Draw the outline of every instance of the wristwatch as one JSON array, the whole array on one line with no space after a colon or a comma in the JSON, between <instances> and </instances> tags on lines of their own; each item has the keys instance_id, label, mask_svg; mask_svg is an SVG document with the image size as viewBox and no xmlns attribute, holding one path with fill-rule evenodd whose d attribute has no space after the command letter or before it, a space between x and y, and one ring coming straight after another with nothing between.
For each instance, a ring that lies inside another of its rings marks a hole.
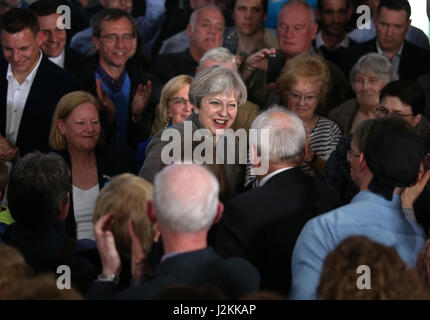
<instances>
[{"instance_id":1,"label":"wristwatch","mask_svg":"<svg viewBox=\"0 0 430 320\"><path fill-rule=\"evenodd\" d=\"M99 274L97 278L98 281L107 282L113 282L117 284L119 283L119 275L111 274Z\"/></svg>"}]
</instances>

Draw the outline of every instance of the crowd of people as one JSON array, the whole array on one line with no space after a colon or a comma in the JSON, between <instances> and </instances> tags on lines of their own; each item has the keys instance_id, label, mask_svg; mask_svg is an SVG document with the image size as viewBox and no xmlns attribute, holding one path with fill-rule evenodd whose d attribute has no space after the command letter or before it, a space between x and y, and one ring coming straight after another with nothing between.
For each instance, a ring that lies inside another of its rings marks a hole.
<instances>
[{"instance_id":1,"label":"crowd of people","mask_svg":"<svg viewBox=\"0 0 430 320\"><path fill-rule=\"evenodd\" d=\"M423 31L411 25L411 7L408 0L318 0L315 8L306 0L284 0L277 13L276 28L265 28L269 0L137 0L2 0L0 10L0 299L430 299L430 152L430 44ZM359 4L367 4L373 16L366 29L356 28L354 12ZM71 285L65 290L54 277L63 266L69 268ZM58 7L68 5L71 15L66 17Z\"/></svg>"}]
</instances>

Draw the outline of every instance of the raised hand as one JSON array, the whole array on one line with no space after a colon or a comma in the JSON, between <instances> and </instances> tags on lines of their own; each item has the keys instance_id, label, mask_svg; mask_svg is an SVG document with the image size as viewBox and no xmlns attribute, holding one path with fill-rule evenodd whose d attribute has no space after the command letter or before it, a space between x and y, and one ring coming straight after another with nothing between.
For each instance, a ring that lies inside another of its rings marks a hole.
<instances>
[{"instance_id":1,"label":"raised hand","mask_svg":"<svg viewBox=\"0 0 430 320\"><path fill-rule=\"evenodd\" d=\"M15 146L1 135L0 136L0 161L6 162L14 160L18 158L19 156L19 148Z\"/></svg>"},{"instance_id":2,"label":"raised hand","mask_svg":"<svg viewBox=\"0 0 430 320\"><path fill-rule=\"evenodd\" d=\"M102 263L102 273L108 275L112 274L119 275L121 271L121 262L119 254L116 248L115 241L114 237L110 229L115 215L111 213L101 217L95 224L94 227L94 232L95 234L97 247L99 252Z\"/></svg>"},{"instance_id":3,"label":"raised hand","mask_svg":"<svg viewBox=\"0 0 430 320\"><path fill-rule=\"evenodd\" d=\"M146 85L139 84L137 88L137 90L132 102L132 113L135 119L139 120L143 111L146 107L148 103L152 90L152 83L149 79Z\"/></svg>"},{"instance_id":4,"label":"raised hand","mask_svg":"<svg viewBox=\"0 0 430 320\"><path fill-rule=\"evenodd\" d=\"M108 118L110 122L114 122L115 121L115 117L116 111L114 103L113 103L108 94L102 87L100 80L96 79L96 87L97 95L102 107L106 113Z\"/></svg>"}]
</instances>

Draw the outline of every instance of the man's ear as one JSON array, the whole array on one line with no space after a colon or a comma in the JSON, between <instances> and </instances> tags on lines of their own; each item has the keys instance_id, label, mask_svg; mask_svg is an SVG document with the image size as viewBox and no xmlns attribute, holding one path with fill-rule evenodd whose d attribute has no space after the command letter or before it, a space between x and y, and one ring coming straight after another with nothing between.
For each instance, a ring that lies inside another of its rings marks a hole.
<instances>
[{"instance_id":1,"label":"man's ear","mask_svg":"<svg viewBox=\"0 0 430 320\"><path fill-rule=\"evenodd\" d=\"M93 35L92 37L92 41L97 51L99 51L100 45L100 40L97 36Z\"/></svg>"},{"instance_id":2,"label":"man's ear","mask_svg":"<svg viewBox=\"0 0 430 320\"><path fill-rule=\"evenodd\" d=\"M409 31L411 26L411 19L409 19L407 28L409 29L406 31Z\"/></svg>"},{"instance_id":3,"label":"man's ear","mask_svg":"<svg viewBox=\"0 0 430 320\"><path fill-rule=\"evenodd\" d=\"M414 127L420 122L422 118L422 114L416 114L418 115L414 116L413 120L412 127Z\"/></svg>"},{"instance_id":4,"label":"man's ear","mask_svg":"<svg viewBox=\"0 0 430 320\"><path fill-rule=\"evenodd\" d=\"M147 203L147 214L150 221L155 224L157 222L157 218L156 217L154 205L152 200L148 200Z\"/></svg>"},{"instance_id":5,"label":"man's ear","mask_svg":"<svg viewBox=\"0 0 430 320\"><path fill-rule=\"evenodd\" d=\"M315 17L317 21L320 21L320 10L318 9L316 10L315 11Z\"/></svg>"},{"instance_id":6,"label":"man's ear","mask_svg":"<svg viewBox=\"0 0 430 320\"><path fill-rule=\"evenodd\" d=\"M45 35L43 32L44 31L39 31L36 36L37 41L39 48L40 48L42 44L45 39L46 36Z\"/></svg>"},{"instance_id":7,"label":"man's ear","mask_svg":"<svg viewBox=\"0 0 430 320\"><path fill-rule=\"evenodd\" d=\"M316 21L312 27L312 39L313 41L316 37L316 35L318 31L318 25Z\"/></svg>"},{"instance_id":8,"label":"man's ear","mask_svg":"<svg viewBox=\"0 0 430 320\"><path fill-rule=\"evenodd\" d=\"M367 169L368 168L367 165L364 154L365 153L361 152L359 158L359 163L360 171L363 170Z\"/></svg>"},{"instance_id":9,"label":"man's ear","mask_svg":"<svg viewBox=\"0 0 430 320\"><path fill-rule=\"evenodd\" d=\"M261 164L261 157L258 156L258 153L256 147L252 144L250 144L251 158L251 163L252 167L259 167Z\"/></svg>"},{"instance_id":10,"label":"man's ear","mask_svg":"<svg viewBox=\"0 0 430 320\"><path fill-rule=\"evenodd\" d=\"M219 202L218 204L217 213L214 219L213 224L215 224L219 222L222 216L223 210L224 210L224 206L222 202Z\"/></svg>"},{"instance_id":11,"label":"man's ear","mask_svg":"<svg viewBox=\"0 0 430 320\"><path fill-rule=\"evenodd\" d=\"M191 37L192 30L191 25L192 24L188 24L186 29L186 33L189 38Z\"/></svg>"}]
</instances>

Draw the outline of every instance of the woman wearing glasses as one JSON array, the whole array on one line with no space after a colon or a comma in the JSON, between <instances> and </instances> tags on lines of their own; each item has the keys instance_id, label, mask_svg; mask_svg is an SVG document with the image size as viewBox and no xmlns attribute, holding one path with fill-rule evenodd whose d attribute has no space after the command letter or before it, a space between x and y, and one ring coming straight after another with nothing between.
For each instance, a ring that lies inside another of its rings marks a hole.
<instances>
[{"instance_id":1,"label":"woman wearing glasses","mask_svg":"<svg viewBox=\"0 0 430 320\"><path fill-rule=\"evenodd\" d=\"M383 55L376 53L370 53L361 57L351 70L350 75L350 79L351 85L357 97L347 101L338 106L329 113L328 117L339 125L343 133L352 133L360 122L377 117L377 109L380 103L379 96L381 89L388 83L397 79L397 74L393 72L391 62Z\"/></svg>"},{"instance_id":2,"label":"woman wearing glasses","mask_svg":"<svg viewBox=\"0 0 430 320\"><path fill-rule=\"evenodd\" d=\"M306 174L320 176L324 170L325 164L331 153L335 149L341 134L339 127L332 121L314 113L318 105L324 103L330 88L330 74L329 69L323 59L316 55L302 54L290 60L282 72L279 81L282 95L288 109L296 113L303 122L308 134L309 141L305 158L305 162L302 167Z\"/></svg>"},{"instance_id":3,"label":"woman wearing glasses","mask_svg":"<svg viewBox=\"0 0 430 320\"><path fill-rule=\"evenodd\" d=\"M154 135L165 128L179 123L183 123L192 113L192 106L188 99L188 95L189 87L193 78L188 75L179 75L169 80L162 89L160 101L156 108L156 113L154 122L152 126L149 139L139 145L136 156L137 168L138 173L146 157L146 148Z\"/></svg>"}]
</instances>

